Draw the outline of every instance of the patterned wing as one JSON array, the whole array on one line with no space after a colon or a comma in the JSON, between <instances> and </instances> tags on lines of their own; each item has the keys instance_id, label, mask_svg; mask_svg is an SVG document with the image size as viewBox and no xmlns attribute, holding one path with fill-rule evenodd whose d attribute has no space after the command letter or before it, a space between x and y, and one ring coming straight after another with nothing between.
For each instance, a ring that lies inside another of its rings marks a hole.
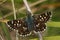
<instances>
[{"instance_id":1,"label":"patterned wing","mask_svg":"<svg viewBox=\"0 0 60 40\"><path fill-rule=\"evenodd\" d=\"M46 27L45 23L49 20L51 16L51 12L46 12L48 13L43 13L38 15L38 14L33 16L34 20L34 32L44 31L46 28Z\"/></svg>"},{"instance_id":2,"label":"patterned wing","mask_svg":"<svg viewBox=\"0 0 60 40\"><path fill-rule=\"evenodd\" d=\"M16 30L18 30L18 35L23 36L28 36L32 33L28 30L28 27L26 23L23 19L19 19L21 20L16 20L8 21L7 24L9 28L15 31Z\"/></svg>"}]
</instances>

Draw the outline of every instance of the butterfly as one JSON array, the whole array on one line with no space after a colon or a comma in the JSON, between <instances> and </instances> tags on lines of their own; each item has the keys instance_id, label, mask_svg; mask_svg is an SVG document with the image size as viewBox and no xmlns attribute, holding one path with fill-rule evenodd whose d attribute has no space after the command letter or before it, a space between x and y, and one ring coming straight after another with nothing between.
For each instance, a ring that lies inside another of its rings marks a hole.
<instances>
[{"instance_id":1,"label":"butterfly","mask_svg":"<svg viewBox=\"0 0 60 40\"><path fill-rule=\"evenodd\" d=\"M8 21L7 23L8 27L12 30L17 30L18 31L18 35L23 36L27 36L31 35L32 30L33 31L36 33L37 32L44 31L46 28L46 24L44 23L48 23L47 22L51 17L51 12L47 12L45 13L46 12L39 14L35 14L32 16L34 25L33 24L33 28L30 32L25 18L20 19L16 20Z\"/></svg>"}]
</instances>

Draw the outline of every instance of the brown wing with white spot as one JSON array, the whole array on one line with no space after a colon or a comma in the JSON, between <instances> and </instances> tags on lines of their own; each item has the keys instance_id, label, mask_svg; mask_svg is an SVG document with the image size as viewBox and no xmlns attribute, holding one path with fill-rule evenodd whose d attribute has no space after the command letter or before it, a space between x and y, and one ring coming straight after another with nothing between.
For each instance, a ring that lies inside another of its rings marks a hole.
<instances>
[{"instance_id":1,"label":"brown wing with white spot","mask_svg":"<svg viewBox=\"0 0 60 40\"><path fill-rule=\"evenodd\" d=\"M45 23L49 20L51 16L51 12L46 12L48 13L43 13L38 15L38 14L33 16L34 20L34 28L35 32L42 31L43 31L47 28L46 27Z\"/></svg>"},{"instance_id":2,"label":"brown wing with white spot","mask_svg":"<svg viewBox=\"0 0 60 40\"><path fill-rule=\"evenodd\" d=\"M37 14L33 16L33 17L35 21L34 22L36 21L42 23L46 23L51 17L51 12L46 12L48 13Z\"/></svg>"},{"instance_id":3,"label":"brown wing with white spot","mask_svg":"<svg viewBox=\"0 0 60 40\"><path fill-rule=\"evenodd\" d=\"M29 30L28 31L28 27L26 23L22 18L22 20L20 19L21 20L16 20L8 21L7 24L9 28L14 30L18 30L18 34L21 36L27 36L31 34Z\"/></svg>"}]
</instances>

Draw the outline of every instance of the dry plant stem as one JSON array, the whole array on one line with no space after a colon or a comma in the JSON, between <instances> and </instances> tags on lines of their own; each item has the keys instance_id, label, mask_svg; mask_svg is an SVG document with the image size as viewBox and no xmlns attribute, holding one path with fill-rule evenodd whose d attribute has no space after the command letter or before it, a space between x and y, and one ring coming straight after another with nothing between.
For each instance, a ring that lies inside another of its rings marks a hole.
<instances>
[{"instance_id":1,"label":"dry plant stem","mask_svg":"<svg viewBox=\"0 0 60 40\"><path fill-rule=\"evenodd\" d=\"M18 30L16 30L16 40L19 40L18 34Z\"/></svg>"},{"instance_id":2,"label":"dry plant stem","mask_svg":"<svg viewBox=\"0 0 60 40\"><path fill-rule=\"evenodd\" d=\"M38 35L39 36L39 40L43 40L43 37L42 32L39 32Z\"/></svg>"},{"instance_id":3,"label":"dry plant stem","mask_svg":"<svg viewBox=\"0 0 60 40\"><path fill-rule=\"evenodd\" d=\"M27 11L29 11L31 14L32 12L27 2L27 0L23 0L24 3L26 7Z\"/></svg>"},{"instance_id":4,"label":"dry plant stem","mask_svg":"<svg viewBox=\"0 0 60 40\"><path fill-rule=\"evenodd\" d=\"M0 34L0 39L3 40L2 36Z\"/></svg>"},{"instance_id":5,"label":"dry plant stem","mask_svg":"<svg viewBox=\"0 0 60 40\"><path fill-rule=\"evenodd\" d=\"M14 17L15 20L16 18L16 12L14 2L14 0L11 0L13 9Z\"/></svg>"},{"instance_id":6,"label":"dry plant stem","mask_svg":"<svg viewBox=\"0 0 60 40\"><path fill-rule=\"evenodd\" d=\"M14 0L10 0L12 1L13 10L14 16L15 21L16 19L16 11L14 3ZM19 40L18 35L18 30L16 30L16 40Z\"/></svg>"}]
</instances>

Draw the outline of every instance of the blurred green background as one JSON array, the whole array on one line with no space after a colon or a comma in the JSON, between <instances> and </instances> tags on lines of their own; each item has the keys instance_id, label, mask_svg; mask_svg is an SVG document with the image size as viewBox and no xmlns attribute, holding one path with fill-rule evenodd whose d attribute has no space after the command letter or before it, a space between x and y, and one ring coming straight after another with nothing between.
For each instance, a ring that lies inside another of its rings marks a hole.
<instances>
[{"instance_id":1,"label":"blurred green background","mask_svg":"<svg viewBox=\"0 0 60 40\"><path fill-rule=\"evenodd\" d=\"M49 8L48 7L50 6L47 6L47 8L45 8L45 5L50 5L54 7L53 8L53 9L50 8L51 12L52 11L52 15L51 22L50 20L47 24L47 28L48 26L47 32L43 38L45 40L60 40L60 7L59 3L60 5L60 0L46 0L46 1L39 3L31 8L32 9L37 8L39 10L33 13L35 14L39 14L47 10L49 10ZM7 0L4 2L3 1L5 0L0 1L4 3L1 4L0 5L0 19L1 17L4 21L4 19L10 20L13 20L14 19L12 6L11 1L12 0ZM5 34L7 38L8 36L7 40L11 40L9 37L10 36L9 33L6 34L6 30L8 32L8 30L5 23L1 22L0 23L0 28L4 29L2 30ZM24 5L24 4L22 0L14 0L15 2L15 4L16 10L20 9L25 6ZM17 13L17 19L21 18L26 16L26 8L25 10L19 11ZM29 4L36 3L34 2L40 1L42 0L28 0ZM32 39L37 40L38 38L37 37L33 38L34 37L30 37L31 40L34 40ZM3 17L11 13L12 11L12 15L10 15L6 17ZM53 6L56 5L59 5L57 6ZM52 5L53 3L54 5ZM43 6L43 7L42 8L42 6ZM8 39L8 38L9 38L10 39Z\"/></svg>"}]
</instances>

